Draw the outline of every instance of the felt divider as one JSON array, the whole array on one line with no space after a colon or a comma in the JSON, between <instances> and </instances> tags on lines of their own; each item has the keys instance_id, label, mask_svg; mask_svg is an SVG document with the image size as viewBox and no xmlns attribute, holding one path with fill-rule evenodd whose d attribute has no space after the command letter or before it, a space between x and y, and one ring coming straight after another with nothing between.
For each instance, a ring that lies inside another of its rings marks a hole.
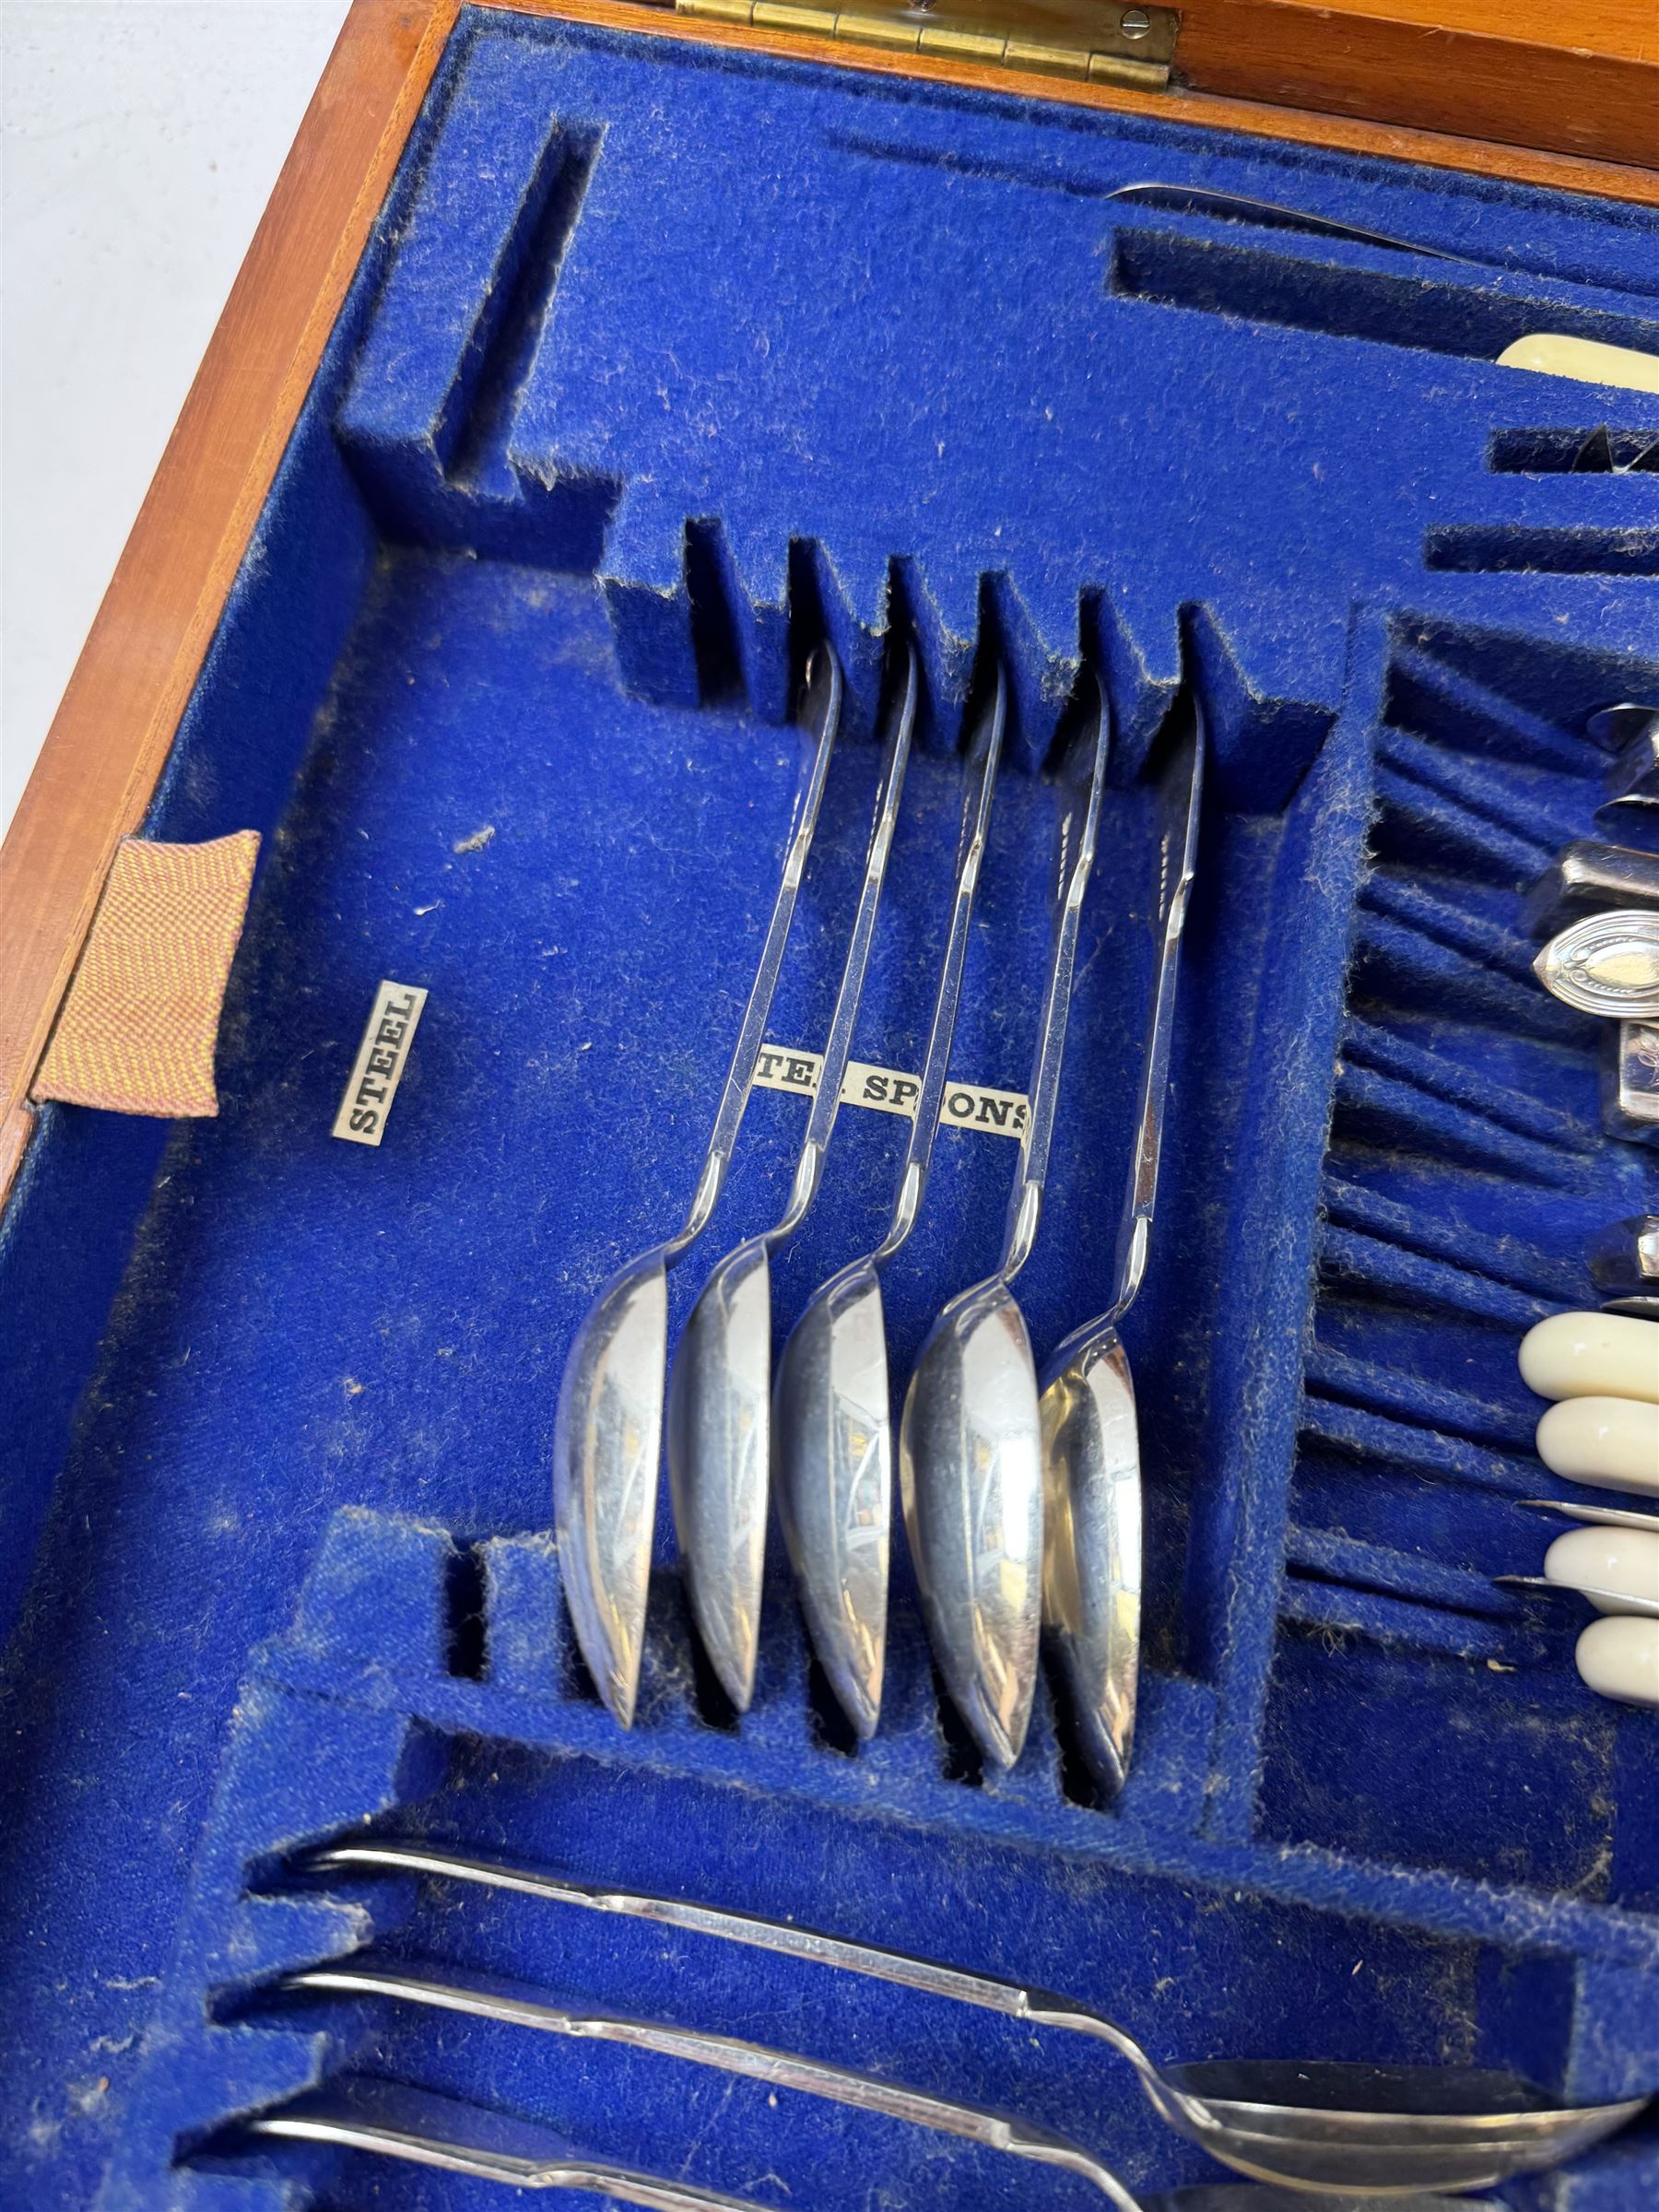
<instances>
[{"instance_id":1,"label":"felt divider","mask_svg":"<svg viewBox=\"0 0 1659 2212\"><path fill-rule=\"evenodd\" d=\"M1517 1618L1521 1609L1515 1598L1474 1571L1320 1528L1291 1525L1287 1536L1287 1557L1292 1568L1355 1590L1411 1599L1454 1612L1506 1619Z\"/></svg>"},{"instance_id":2,"label":"felt divider","mask_svg":"<svg viewBox=\"0 0 1659 2212\"><path fill-rule=\"evenodd\" d=\"M1575 778L1582 772L1584 741L1572 724L1571 694L1554 698L1550 682L1551 660L1512 639L1502 660L1478 631L1459 633L1443 626L1407 623L1395 629L1386 670L1382 744L1387 745L1389 729L1455 728L1471 755L1496 748L1512 765L1561 772L1572 788L1560 788L1561 819L1571 816ZM1538 707L1496 686L1496 678L1519 675L1521 690L1540 697ZM1528 838L1534 828L1527 809L1515 818L1505 815L1503 825ZM1560 678L1571 683L1575 655L1569 648L1564 667L1559 653L1553 663ZM1490 808L1496 795L1477 779L1470 795ZM1598 678L1588 668L1577 671L1591 688ZM1467 857L1477 868L1485 855L1477 845ZM1421 767L1420 759L1407 751L1405 764ZM1465 664L1479 655L1480 676Z\"/></svg>"},{"instance_id":3,"label":"felt divider","mask_svg":"<svg viewBox=\"0 0 1659 2212\"><path fill-rule=\"evenodd\" d=\"M1304 1403L1301 1425L1305 1473L1310 1448L1326 1447L1343 1457L1369 1460L1381 1465L1494 1488L1517 1496L1529 1495L1536 1479L1535 1464L1470 1441L1467 1438L1440 1428L1427 1429L1321 1393L1322 1389L1341 1388L1342 1373L1326 1365L1312 1377L1313 1386Z\"/></svg>"},{"instance_id":4,"label":"felt divider","mask_svg":"<svg viewBox=\"0 0 1659 2212\"><path fill-rule=\"evenodd\" d=\"M1485 1112L1455 1097L1448 1099L1439 1089L1384 1072L1360 1059L1345 1055L1337 1085L1337 1099L1346 1121L1357 1135L1364 1133L1379 1143L1408 1143L1423 1152L1438 1147L1446 1159L1472 1166L1507 1169L1517 1175L1534 1175L1547 1183L1574 1184L1579 1179L1573 1159L1542 1139L1515 1130L1502 1112ZM1396 963L1382 971L1400 989L1401 966ZM1369 972L1376 974L1383 964L1372 961Z\"/></svg>"},{"instance_id":5,"label":"felt divider","mask_svg":"<svg viewBox=\"0 0 1659 2212\"><path fill-rule=\"evenodd\" d=\"M1500 1134L1489 1141L1520 1138L1527 1147L1516 1159L1526 1173L1549 1182L1583 1174L1583 1161L1596 1155L1600 1139L1586 1122L1526 1092L1487 1079L1442 1052L1427 1049L1392 1030L1350 1015L1344 1030L1343 1076L1359 1067L1422 1095L1427 1100L1464 1109Z\"/></svg>"},{"instance_id":6,"label":"felt divider","mask_svg":"<svg viewBox=\"0 0 1659 2212\"><path fill-rule=\"evenodd\" d=\"M1515 1235L1479 1252L1471 1253L1456 1225L1422 1203L1404 1204L1326 1172L1324 1214L1325 1223L1388 1241L1402 1250L1478 1271L1483 1279L1517 1289L1535 1300L1559 1304L1588 1296L1588 1277L1582 1259L1549 1252Z\"/></svg>"},{"instance_id":7,"label":"felt divider","mask_svg":"<svg viewBox=\"0 0 1659 2212\"><path fill-rule=\"evenodd\" d=\"M1457 1608L1429 1602L1407 1602L1397 1596L1355 1587L1346 1575L1334 1583L1293 1572L1288 1578L1281 1614L1286 1622L1313 1629L1333 1639L1357 1637L1385 1649L1394 1647L1461 1662L1480 1661L1512 1666L1524 1645L1503 1627Z\"/></svg>"},{"instance_id":8,"label":"felt divider","mask_svg":"<svg viewBox=\"0 0 1659 2212\"><path fill-rule=\"evenodd\" d=\"M1250 1832L1261 1715L1275 1639L1285 1512L1301 1382L1301 1341L1314 1261L1318 1182L1335 1071L1351 912L1372 800L1368 694L1374 699L1382 664L1382 629L1373 624L1358 648L1351 697L1289 811L1276 864L1275 912L1268 943L1299 947L1298 959L1267 960L1247 1064L1245 1142L1254 1171L1234 1187L1224 1241L1230 1258L1231 1325L1212 1352L1206 1479L1194 1498L1185 1589L1186 1639L1197 1671L1218 1683L1220 1700L1206 1832L1230 1839ZM1298 1101L1294 1117L1281 1110L1287 1097Z\"/></svg>"},{"instance_id":9,"label":"felt divider","mask_svg":"<svg viewBox=\"0 0 1659 2212\"><path fill-rule=\"evenodd\" d=\"M382 532L415 542L454 546L561 569L591 570L596 563L618 487L599 477L544 480L514 467L507 446L517 393L547 319L604 133L599 125L565 124L512 99L512 46L486 39L465 60L370 319L335 423L340 444ZM441 326L450 343L438 351L411 349L405 335L410 324Z\"/></svg>"},{"instance_id":10,"label":"felt divider","mask_svg":"<svg viewBox=\"0 0 1659 2212\"><path fill-rule=\"evenodd\" d=\"M1159 237L1205 263L1284 267L1295 282L1382 288L1381 298L1416 303L1395 336L1418 353L1485 313L1641 338L1649 322L1582 303L1641 293L1641 258L1613 235L1567 250L1535 224L1528 246L1551 282L1317 241L1256 253L1201 221L1149 231L1110 192L1141 172L1120 154L1062 134L1053 176L1033 171L995 120L909 114L903 147L849 125L857 108L826 80L790 82L791 114L704 56L643 55L530 26L473 40L337 427L384 523L422 538L598 571L627 687L659 704L688 705L735 676L756 712L782 719L806 638L828 631L846 660L853 726L869 726L898 571L926 666L925 742L956 732L988 606L1014 685L1011 756L1030 769L1041 761L1090 646L1112 673L1134 767L1174 682L1181 614L1209 596L1237 494L1192 500L1187 479L1205 467L1222 484L1272 466L1283 428L1262 415L1263 335L1227 328L1234 425L1184 419L1176 355L1147 336L1144 302L1099 296L1091 263L1104 250L1119 272ZM1339 675L1339 629L1306 604L1305 553L1359 491L1337 472L1288 490L1250 554L1265 602L1222 598L1192 632L1216 709L1218 779L1233 796L1280 804L1316 747ZM1410 453L1485 409L1484 396L1367 359L1309 361L1328 419L1315 441L1341 441L1353 392L1388 390L1372 418L1406 460L1411 493L1369 502L1366 526L1398 534L1400 561L1416 569L1438 491ZM469 395L499 356L519 378L491 410L489 482L444 470ZM616 85L666 65L697 76L700 131L682 134L670 105L638 114ZM939 231L888 190L893 162L946 171ZM941 256L950 275L935 293L903 279L877 297L866 232L901 270ZM680 207L720 206L718 233L658 214L665 174ZM1449 484L1492 487L1483 452L1453 458ZM1027 220L1010 231L998 196L1013 193ZM1547 530L1549 511L1534 494L1526 526ZM454 282L434 301L431 272L447 266ZM1040 387L1053 402L1033 421L1029 394ZM1053 293L1043 314L1005 310ZM1015 512L1043 518L1037 542Z\"/></svg>"},{"instance_id":11,"label":"felt divider","mask_svg":"<svg viewBox=\"0 0 1659 2212\"><path fill-rule=\"evenodd\" d=\"M1370 1234L1329 1223L1328 1218L1318 1245L1321 1272L1326 1281L1383 1301L1396 1302L1415 1310L1467 1317L1509 1326L1522 1333L1557 1308L1552 1302L1517 1290L1478 1267L1427 1256L1395 1241L1392 1234Z\"/></svg>"}]
</instances>

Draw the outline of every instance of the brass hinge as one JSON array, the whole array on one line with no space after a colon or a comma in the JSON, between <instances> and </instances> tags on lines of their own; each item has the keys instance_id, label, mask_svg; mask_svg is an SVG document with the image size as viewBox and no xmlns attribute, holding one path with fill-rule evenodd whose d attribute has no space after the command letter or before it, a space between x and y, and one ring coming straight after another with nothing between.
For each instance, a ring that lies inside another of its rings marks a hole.
<instances>
[{"instance_id":1,"label":"brass hinge","mask_svg":"<svg viewBox=\"0 0 1659 2212\"><path fill-rule=\"evenodd\" d=\"M1168 87L1181 19L1178 10L1160 6L1118 6L1115 0L947 0L939 6L913 6L906 0L860 0L860 6L837 9L799 4L801 0L675 0L677 13L823 39L877 44L888 49L1159 90Z\"/></svg>"}]
</instances>

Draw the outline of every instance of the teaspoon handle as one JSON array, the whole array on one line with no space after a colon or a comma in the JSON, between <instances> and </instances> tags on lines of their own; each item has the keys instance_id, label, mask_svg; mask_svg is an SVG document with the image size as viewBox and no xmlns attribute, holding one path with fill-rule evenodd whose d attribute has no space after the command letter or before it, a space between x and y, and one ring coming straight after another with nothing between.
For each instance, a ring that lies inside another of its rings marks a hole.
<instances>
[{"instance_id":1,"label":"teaspoon handle","mask_svg":"<svg viewBox=\"0 0 1659 2212\"><path fill-rule=\"evenodd\" d=\"M1048 1991L758 1914L583 1882L553 1872L475 1858L442 1847L391 1838L347 1841L308 1853L296 1870L312 1875L390 1874L448 1880L638 1920L827 1966L1045 2027L1080 2033L1106 2042L1147 2079L1157 2078L1151 2060L1129 2033L1088 2006Z\"/></svg>"},{"instance_id":2,"label":"teaspoon handle","mask_svg":"<svg viewBox=\"0 0 1659 2212\"><path fill-rule=\"evenodd\" d=\"M1152 1010L1143 1064L1128 1191L1118 1242L1113 1303L1104 1320L1112 1326L1120 1322L1139 1289L1144 1273L1156 1198L1172 1047L1181 946L1196 863L1206 735L1203 712L1195 694L1188 695L1188 722L1162 773L1156 796L1159 835L1159 919Z\"/></svg>"},{"instance_id":3,"label":"teaspoon handle","mask_svg":"<svg viewBox=\"0 0 1659 2212\"><path fill-rule=\"evenodd\" d=\"M799 1221L810 1204L836 1120L871 953L876 924L895 830L912 735L918 688L917 662L913 647L906 647L903 690L894 709L888 729L862 884L789 1206L775 1233L785 1234Z\"/></svg>"},{"instance_id":4,"label":"teaspoon handle","mask_svg":"<svg viewBox=\"0 0 1659 2212\"><path fill-rule=\"evenodd\" d=\"M588 2041L606 2042L709 2067L972 2142L1012 2157L1076 2172L1095 2185L1122 2212L1142 2212L1137 2201L1092 2152L1059 2132L981 2106L818 2058L677 2023L618 2015L589 2006L578 2012L515 1988L414 1971L400 1963L382 1968L371 1959L347 1960L290 1974L280 1986L290 1991L382 1998Z\"/></svg>"},{"instance_id":5,"label":"teaspoon handle","mask_svg":"<svg viewBox=\"0 0 1659 2212\"><path fill-rule=\"evenodd\" d=\"M762 1045L839 730L842 692L841 672L832 649L825 642L818 647L808 665L800 722L808 744L778 890L692 1204L683 1225L669 1249L671 1256L691 1242L711 1217L731 1160Z\"/></svg>"},{"instance_id":6,"label":"teaspoon handle","mask_svg":"<svg viewBox=\"0 0 1659 2212\"><path fill-rule=\"evenodd\" d=\"M1065 797L1058 827L1051 948L1031 1080L1026 1137L1011 1194L999 1276L1006 1282L1022 1267L1035 1241L1056 1114L1083 903L1094 863L1104 777L1111 747L1111 717L1097 678L1095 706L1089 722L1072 742L1062 777Z\"/></svg>"},{"instance_id":7,"label":"teaspoon handle","mask_svg":"<svg viewBox=\"0 0 1659 2212\"><path fill-rule=\"evenodd\" d=\"M243 2133L258 2138L321 2143L523 2189L582 2191L653 2212L757 2212L752 2201L642 2171L581 2152L549 2129L466 2101L370 2077L353 2076L301 2096L244 2123Z\"/></svg>"},{"instance_id":8,"label":"teaspoon handle","mask_svg":"<svg viewBox=\"0 0 1659 2212\"><path fill-rule=\"evenodd\" d=\"M890 1257L905 1241L919 1214L942 1112L963 979L971 917L983 855L1006 724L1006 676L999 663L992 696L969 741L967 773L949 923L920 1081L920 1088L889 1229L875 1257L878 1262Z\"/></svg>"}]
</instances>

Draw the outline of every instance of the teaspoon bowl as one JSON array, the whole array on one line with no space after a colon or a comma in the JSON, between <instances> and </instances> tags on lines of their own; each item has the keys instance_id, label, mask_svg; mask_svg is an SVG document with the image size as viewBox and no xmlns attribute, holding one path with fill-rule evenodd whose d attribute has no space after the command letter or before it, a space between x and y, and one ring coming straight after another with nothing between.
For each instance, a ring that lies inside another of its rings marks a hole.
<instances>
[{"instance_id":1,"label":"teaspoon bowl","mask_svg":"<svg viewBox=\"0 0 1659 2212\"><path fill-rule=\"evenodd\" d=\"M884 1303L875 1259L865 1257L844 1268L818 1292L792 1332L779 1360L772 1406L779 1514L812 1641L838 1701L862 1741L873 1736L879 1716L884 1671L891 1500L891 1450Z\"/></svg>"},{"instance_id":2,"label":"teaspoon bowl","mask_svg":"<svg viewBox=\"0 0 1659 2212\"><path fill-rule=\"evenodd\" d=\"M680 1535L690 1608L704 1649L725 1693L739 1712L747 1711L753 1693L764 1559L771 1354L770 1252L766 1238L752 1238L733 1250L712 1273L687 1322L671 1372L668 1401L668 1463L675 1523Z\"/></svg>"},{"instance_id":3,"label":"teaspoon bowl","mask_svg":"<svg viewBox=\"0 0 1659 2212\"><path fill-rule=\"evenodd\" d=\"M1335 2062L1219 2061L1166 2066L1145 2080L1151 2100L1169 2124L1228 2165L1254 2178L1306 2189L1381 2194L1490 2186L1513 2175L1555 2167L1628 2123L1641 2107L1642 2100L1584 2107L1558 2107L1530 2083L1510 2075L1482 2069L1388 2066Z\"/></svg>"},{"instance_id":4,"label":"teaspoon bowl","mask_svg":"<svg viewBox=\"0 0 1659 2212\"><path fill-rule=\"evenodd\" d=\"M903 1512L928 1632L950 1697L980 1746L997 1765L1012 1767L1020 1754L1029 1721L1041 1629L1043 1483L1041 1422L1032 1351L1022 1312L1006 1280L993 1277L947 1304L929 1334L909 1385L900 1423L900 1465Z\"/></svg>"},{"instance_id":5,"label":"teaspoon bowl","mask_svg":"<svg viewBox=\"0 0 1659 2212\"><path fill-rule=\"evenodd\" d=\"M567 1357L556 1416L554 1460L555 1524L564 1588L580 1643L606 1703L624 1728L632 1724L639 1680L659 1474L665 1377L667 1365L667 1293L665 1252L660 1247L629 1264L606 1283L575 1335Z\"/></svg>"},{"instance_id":6,"label":"teaspoon bowl","mask_svg":"<svg viewBox=\"0 0 1659 2212\"><path fill-rule=\"evenodd\" d=\"M1063 1345L1044 1378L1041 1404L1046 1489L1042 1611L1051 1645L1069 1690L1068 1701L1089 1770L1115 1794L1126 1779L1135 1730L1141 1618L1142 1504L1138 1425L1132 1372L1121 1340L1114 1330L1079 1346Z\"/></svg>"}]
</instances>

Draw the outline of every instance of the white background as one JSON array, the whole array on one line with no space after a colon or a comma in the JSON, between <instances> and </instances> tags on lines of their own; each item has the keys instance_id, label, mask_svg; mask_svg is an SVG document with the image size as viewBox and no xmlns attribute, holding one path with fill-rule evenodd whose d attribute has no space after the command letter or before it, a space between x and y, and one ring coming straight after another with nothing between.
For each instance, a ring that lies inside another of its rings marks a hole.
<instances>
[{"instance_id":1,"label":"white background","mask_svg":"<svg viewBox=\"0 0 1659 2212\"><path fill-rule=\"evenodd\" d=\"M0 832L13 810L216 321L347 9L344 0L0 0Z\"/></svg>"}]
</instances>

